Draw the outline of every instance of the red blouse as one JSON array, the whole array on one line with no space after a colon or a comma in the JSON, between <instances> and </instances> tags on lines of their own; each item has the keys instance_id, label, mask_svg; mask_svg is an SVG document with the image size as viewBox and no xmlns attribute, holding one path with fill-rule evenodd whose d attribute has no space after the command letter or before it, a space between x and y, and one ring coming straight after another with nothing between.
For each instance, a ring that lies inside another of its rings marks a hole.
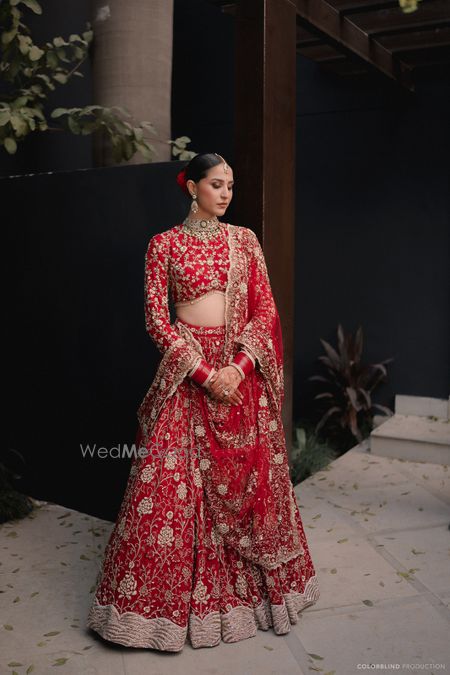
<instances>
[{"instance_id":1,"label":"red blouse","mask_svg":"<svg viewBox=\"0 0 450 675\"><path fill-rule=\"evenodd\" d=\"M228 281L229 255L226 224L220 223L222 231L218 236L208 241L203 241L184 232L181 224L152 237L148 245L145 261L145 312L146 328L159 350L164 353L179 336L171 324L168 303L169 291L175 306L194 304L207 295L216 292L225 293ZM199 355L199 359L188 374L196 383L206 386L216 370ZM234 357L232 364L240 372L242 380L255 366L255 357L243 348Z\"/></svg>"},{"instance_id":2,"label":"red blouse","mask_svg":"<svg viewBox=\"0 0 450 675\"><path fill-rule=\"evenodd\" d=\"M171 255L169 261L169 277L173 300L176 306L198 302L206 295L216 292L225 293L227 285L229 264L229 254L227 240L227 235L224 225L219 236L208 241L201 241L196 237L182 232L182 227L176 225L171 244Z\"/></svg>"}]
</instances>

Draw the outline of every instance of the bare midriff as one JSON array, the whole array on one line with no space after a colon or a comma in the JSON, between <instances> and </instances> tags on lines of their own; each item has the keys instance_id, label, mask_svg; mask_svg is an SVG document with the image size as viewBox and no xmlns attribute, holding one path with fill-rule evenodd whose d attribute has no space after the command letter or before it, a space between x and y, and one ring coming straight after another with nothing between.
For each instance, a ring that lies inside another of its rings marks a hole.
<instances>
[{"instance_id":1,"label":"bare midriff","mask_svg":"<svg viewBox=\"0 0 450 675\"><path fill-rule=\"evenodd\" d=\"M194 303L190 304L175 306L176 315L182 320L197 326L215 326L224 325L225 321L225 296L219 292L213 292L196 299Z\"/></svg>"}]
</instances>

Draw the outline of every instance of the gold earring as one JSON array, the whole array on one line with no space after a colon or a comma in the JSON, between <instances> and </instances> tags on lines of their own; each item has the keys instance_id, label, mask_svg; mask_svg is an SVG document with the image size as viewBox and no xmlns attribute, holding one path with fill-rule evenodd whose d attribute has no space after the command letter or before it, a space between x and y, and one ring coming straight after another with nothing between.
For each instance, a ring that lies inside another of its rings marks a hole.
<instances>
[{"instance_id":1,"label":"gold earring","mask_svg":"<svg viewBox=\"0 0 450 675\"><path fill-rule=\"evenodd\" d=\"M197 196L198 195L194 194L190 196L192 196L191 210L193 213L197 213L198 211L198 203L196 202Z\"/></svg>"}]
</instances>

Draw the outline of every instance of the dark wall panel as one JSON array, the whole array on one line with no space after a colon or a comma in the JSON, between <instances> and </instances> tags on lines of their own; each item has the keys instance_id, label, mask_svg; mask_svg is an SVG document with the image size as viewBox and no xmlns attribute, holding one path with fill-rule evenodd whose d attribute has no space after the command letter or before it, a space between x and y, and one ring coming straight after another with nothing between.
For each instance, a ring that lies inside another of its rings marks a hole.
<instances>
[{"instance_id":1,"label":"dark wall panel","mask_svg":"<svg viewBox=\"0 0 450 675\"><path fill-rule=\"evenodd\" d=\"M134 442L137 429L137 409L153 379L160 354L145 331L144 310L144 258L149 237L182 221L187 212L188 202L174 180L179 164L172 162L132 167L114 168L0 179L0 193L19 205L16 217L4 223L4 263L9 281L7 293L7 340L6 389L8 396L6 416L7 446L21 452L25 459L26 488L30 494L88 512L112 516L122 497L129 459L83 459L80 446L111 446Z\"/></svg>"},{"instance_id":2,"label":"dark wall panel","mask_svg":"<svg viewBox=\"0 0 450 675\"><path fill-rule=\"evenodd\" d=\"M347 80L320 70L316 65L298 58L297 173L296 288L295 417L311 417L315 406L312 395L319 390L316 383L308 382L308 376L323 371L315 358L324 353L319 337L337 345L336 329L339 322L352 333L362 324L365 338L364 361L375 362L393 356L396 362L389 364L389 382L378 389L375 400L393 407L395 393L448 398L450 365L449 206L448 156L449 140L449 87L438 77L417 78L416 93L411 94L381 75L375 74L356 80Z\"/></svg>"}]
</instances>

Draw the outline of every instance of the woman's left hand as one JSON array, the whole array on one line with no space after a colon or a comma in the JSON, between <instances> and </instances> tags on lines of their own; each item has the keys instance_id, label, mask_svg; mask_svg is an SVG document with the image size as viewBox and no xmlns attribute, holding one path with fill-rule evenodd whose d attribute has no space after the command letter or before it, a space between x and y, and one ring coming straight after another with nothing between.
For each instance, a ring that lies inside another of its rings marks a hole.
<instances>
[{"instance_id":1,"label":"woman's left hand","mask_svg":"<svg viewBox=\"0 0 450 675\"><path fill-rule=\"evenodd\" d=\"M242 381L242 377L234 366L226 366L218 370L212 377L209 384L208 389L215 397L222 401L238 405L242 403L244 397L242 393L238 388L241 381ZM224 394L224 390L229 391L228 395Z\"/></svg>"}]
</instances>

